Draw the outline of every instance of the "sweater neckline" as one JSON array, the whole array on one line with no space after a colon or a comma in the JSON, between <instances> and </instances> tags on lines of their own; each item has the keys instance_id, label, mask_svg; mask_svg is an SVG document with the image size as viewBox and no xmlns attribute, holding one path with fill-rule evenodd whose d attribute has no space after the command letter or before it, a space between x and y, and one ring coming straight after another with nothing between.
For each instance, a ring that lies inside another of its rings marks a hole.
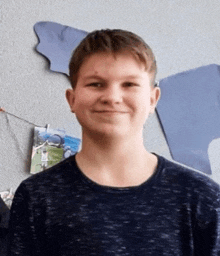
<instances>
[{"instance_id":1,"label":"sweater neckline","mask_svg":"<svg viewBox=\"0 0 220 256\"><path fill-rule=\"evenodd\" d=\"M75 165L76 169L77 175L84 184L90 187L103 193L103 192L110 193L122 193L120 194L127 193L125 194L130 193L136 191L138 191L150 186L155 180L157 176L158 176L162 169L163 163L163 158L160 156L154 153L153 153L158 159L158 163L156 168L153 174L145 181L139 185L135 186L121 187L116 187L112 186L102 185L92 180L82 172L82 171L79 167L76 161L75 154L73 157L73 164Z\"/></svg>"}]
</instances>

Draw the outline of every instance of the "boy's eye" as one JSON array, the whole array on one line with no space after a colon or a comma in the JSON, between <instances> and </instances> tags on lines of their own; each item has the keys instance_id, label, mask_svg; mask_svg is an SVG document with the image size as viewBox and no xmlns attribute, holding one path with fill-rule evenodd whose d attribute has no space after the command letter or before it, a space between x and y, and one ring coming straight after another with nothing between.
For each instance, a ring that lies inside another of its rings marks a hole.
<instances>
[{"instance_id":1,"label":"boy's eye","mask_svg":"<svg viewBox=\"0 0 220 256\"><path fill-rule=\"evenodd\" d=\"M98 82L93 82L95 83L90 83L86 86L95 87L101 87L102 85L102 84Z\"/></svg>"},{"instance_id":2,"label":"boy's eye","mask_svg":"<svg viewBox=\"0 0 220 256\"><path fill-rule=\"evenodd\" d=\"M122 85L125 87L131 87L140 86L136 83L130 82L126 82Z\"/></svg>"}]
</instances>

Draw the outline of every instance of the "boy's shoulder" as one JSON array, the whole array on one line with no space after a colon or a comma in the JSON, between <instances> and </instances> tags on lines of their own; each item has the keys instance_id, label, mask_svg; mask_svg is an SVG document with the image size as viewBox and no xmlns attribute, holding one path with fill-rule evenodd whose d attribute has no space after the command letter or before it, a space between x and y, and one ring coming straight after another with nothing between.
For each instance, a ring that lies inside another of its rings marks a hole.
<instances>
[{"instance_id":1,"label":"boy's shoulder","mask_svg":"<svg viewBox=\"0 0 220 256\"><path fill-rule=\"evenodd\" d=\"M38 190L53 186L58 186L62 184L66 184L64 183L69 181L74 174L74 170L76 167L75 159L75 155L74 155L43 171L32 175L26 179L22 181L19 187L24 187L29 190Z\"/></svg>"},{"instance_id":2,"label":"boy's shoulder","mask_svg":"<svg viewBox=\"0 0 220 256\"><path fill-rule=\"evenodd\" d=\"M219 198L220 194L220 185L211 178L205 174L201 172L182 165L176 162L173 162L161 156L158 156L159 161L158 168L161 174L161 180L163 184L167 184L175 189L181 188L190 193L195 194L201 197L202 196L213 198Z\"/></svg>"}]
</instances>

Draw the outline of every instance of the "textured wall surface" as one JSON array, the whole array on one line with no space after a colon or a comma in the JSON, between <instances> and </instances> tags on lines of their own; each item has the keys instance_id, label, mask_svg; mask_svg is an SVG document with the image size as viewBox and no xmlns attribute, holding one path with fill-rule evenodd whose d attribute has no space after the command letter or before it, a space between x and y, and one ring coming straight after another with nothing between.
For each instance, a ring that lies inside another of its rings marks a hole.
<instances>
[{"instance_id":1,"label":"textured wall surface","mask_svg":"<svg viewBox=\"0 0 220 256\"><path fill-rule=\"evenodd\" d=\"M89 31L102 28L120 28L130 30L142 36L153 49L157 58L158 66L158 79L183 71L212 63L220 64L220 0L203 0L197 1L187 0L183 1L151 0L140 0L136 1L130 0L52 0L43 1L37 0L2 0L1 41L1 75L0 106L5 108L9 112L30 122L28 123L0 112L0 191L11 188L15 190L20 182L29 176L30 160L30 154L32 142L33 124L40 126L50 124L52 128L64 128L69 133L80 138L81 134L79 125L69 109L65 99L65 90L70 87L65 75L48 71L49 64L44 57L34 51L38 41L33 29L35 23L41 21L52 21L84 30ZM169 150L155 114L144 127L144 143L149 150L163 155L170 158ZM219 140L215 140L210 146L209 151L210 159L213 170L213 179L220 181L219 159L220 151Z\"/></svg>"}]
</instances>

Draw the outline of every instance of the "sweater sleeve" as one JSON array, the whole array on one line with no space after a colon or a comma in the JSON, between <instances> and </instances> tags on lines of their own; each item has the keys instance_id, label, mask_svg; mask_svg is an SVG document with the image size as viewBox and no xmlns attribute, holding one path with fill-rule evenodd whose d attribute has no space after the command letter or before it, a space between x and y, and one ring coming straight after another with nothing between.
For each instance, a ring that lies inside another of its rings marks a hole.
<instances>
[{"instance_id":1,"label":"sweater sleeve","mask_svg":"<svg viewBox=\"0 0 220 256\"><path fill-rule=\"evenodd\" d=\"M9 232L8 256L15 256L13 255L20 256L18 255L26 256L35 255L32 253L34 246L34 231L33 218L30 205L31 205L30 199L27 191L24 185L22 183L18 188L15 194L13 201L10 214L9 227Z\"/></svg>"}]
</instances>

